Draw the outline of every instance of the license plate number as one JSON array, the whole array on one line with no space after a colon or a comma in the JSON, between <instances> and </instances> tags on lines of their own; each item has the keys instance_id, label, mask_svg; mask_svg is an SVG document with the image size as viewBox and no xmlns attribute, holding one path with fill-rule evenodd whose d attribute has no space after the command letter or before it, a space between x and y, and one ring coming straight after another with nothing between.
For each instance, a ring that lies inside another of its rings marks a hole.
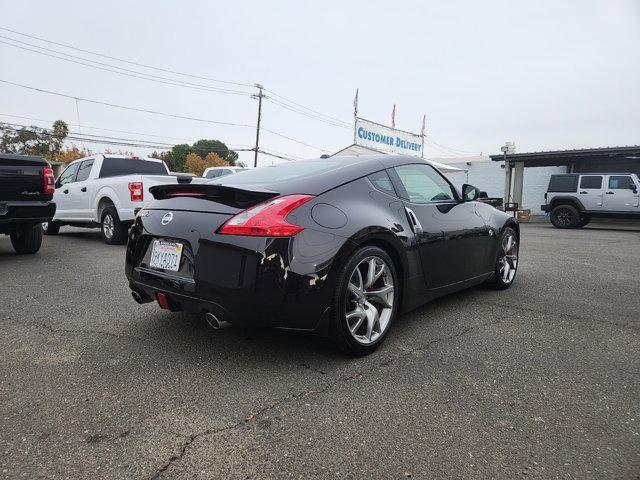
<instances>
[{"instance_id":1,"label":"license plate number","mask_svg":"<svg viewBox=\"0 0 640 480\"><path fill-rule=\"evenodd\" d=\"M150 267L173 271L178 271L180 266L180 262L183 246L181 243L164 241L158 240L154 240L152 247L150 262Z\"/></svg>"}]
</instances>

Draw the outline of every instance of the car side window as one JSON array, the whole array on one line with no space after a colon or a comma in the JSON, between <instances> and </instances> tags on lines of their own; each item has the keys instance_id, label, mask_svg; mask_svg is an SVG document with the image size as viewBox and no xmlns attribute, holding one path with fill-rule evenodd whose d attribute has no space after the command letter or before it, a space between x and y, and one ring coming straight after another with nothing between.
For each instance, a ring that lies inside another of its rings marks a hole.
<instances>
[{"instance_id":1,"label":"car side window","mask_svg":"<svg viewBox=\"0 0 640 480\"><path fill-rule=\"evenodd\" d=\"M580 182L580 189L598 189L602 188L602 176L582 176Z\"/></svg>"},{"instance_id":2,"label":"car side window","mask_svg":"<svg viewBox=\"0 0 640 480\"><path fill-rule=\"evenodd\" d=\"M222 170L212 170L208 172L207 173L206 178L212 179L210 178L216 178L222 175Z\"/></svg>"},{"instance_id":3,"label":"car side window","mask_svg":"<svg viewBox=\"0 0 640 480\"><path fill-rule=\"evenodd\" d=\"M88 179L94 160L92 159L93 160L89 160L83 161L80 165L76 178L76 182L84 181Z\"/></svg>"},{"instance_id":4,"label":"car side window","mask_svg":"<svg viewBox=\"0 0 640 480\"><path fill-rule=\"evenodd\" d=\"M608 189L632 189L635 185L630 176L609 176L609 184Z\"/></svg>"},{"instance_id":5,"label":"car side window","mask_svg":"<svg viewBox=\"0 0 640 480\"><path fill-rule=\"evenodd\" d=\"M371 174L367 177L371 182L375 188L385 193L396 196L397 195L390 179L386 171L385 170Z\"/></svg>"},{"instance_id":6,"label":"car side window","mask_svg":"<svg viewBox=\"0 0 640 480\"><path fill-rule=\"evenodd\" d=\"M60 186L70 183L74 182L75 175L79 167L80 163L75 163L68 166L60 175L58 182Z\"/></svg>"},{"instance_id":7,"label":"car side window","mask_svg":"<svg viewBox=\"0 0 640 480\"><path fill-rule=\"evenodd\" d=\"M454 200L455 199L451 185L434 170L434 168L428 165L411 164L395 167L394 169L406 191L409 201L416 203L428 203Z\"/></svg>"}]
</instances>

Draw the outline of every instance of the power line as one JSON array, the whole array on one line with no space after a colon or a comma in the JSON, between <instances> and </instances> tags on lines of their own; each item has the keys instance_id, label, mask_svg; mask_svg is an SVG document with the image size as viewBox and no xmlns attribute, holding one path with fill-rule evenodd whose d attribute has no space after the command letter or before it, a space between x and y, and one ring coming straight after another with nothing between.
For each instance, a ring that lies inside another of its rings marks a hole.
<instances>
[{"instance_id":1,"label":"power line","mask_svg":"<svg viewBox=\"0 0 640 480\"><path fill-rule=\"evenodd\" d=\"M62 97L85 102L116 108L169 117L189 120L220 125L235 126L239 127L256 128L251 125L217 121L163 112L116 104L78 97L29 86L0 79L0 82L14 86Z\"/></svg>"},{"instance_id":2,"label":"power line","mask_svg":"<svg viewBox=\"0 0 640 480\"><path fill-rule=\"evenodd\" d=\"M294 101L287 98L277 93L272 90L264 88L268 92L272 95L279 98L283 101L308 111L312 113L341 124L351 125L350 123L340 119L322 113L316 110L312 109Z\"/></svg>"},{"instance_id":3,"label":"power line","mask_svg":"<svg viewBox=\"0 0 640 480\"><path fill-rule=\"evenodd\" d=\"M159 76L120 67L79 57L43 47L41 47L0 35L0 38L4 38L16 42L59 54L55 55L30 48L25 47L0 40L0 44L8 45L13 47L76 64L133 78L145 80L167 85L176 86L198 90L222 93L234 95L249 96L249 92L212 87ZM74 60L58 55L65 55L83 61ZM97 65L90 64L94 63Z\"/></svg>"},{"instance_id":4,"label":"power line","mask_svg":"<svg viewBox=\"0 0 640 480\"><path fill-rule=\"evenodd\" d=\"M137 132L111 129L104 128L92 126L88 126L83 124L82 127L84 129L104 131L118 133L123 133L128 134L139 135L164 139L184 141L192 141L192 139L183 137L175 137L160 135ZM24 120L28 120L52 124L54 120L41 119L37 118L15 115L0 113L0 116L2 116L22 119Z\"/></svg>"},{"instance_id":5,"label":"power line","mask_svg":"<svg viewBox=\"0 0 640 480\"><path fill-rule=\"evenodd\" d=\"M322 152L328 152L328 151L322 148L309 144L285 135L266 128L262 128L263 131L270 133L277 136L281 137L308 147L313 148Z\"/></svg>"},{"instance_id":6,"label":"power line","mask_svg":"<svg viewBox=\"0 0 640 480\"><path fill-rule=\"evenodd\" d=\"M1 26L0 29L15 34L55 45L93 55L141 67L173 74L219 83L239 86L252 87L253 83L246 83L223 80L214 78L196 75L158 67L124 59L96 52L49 40L36 36L20 32L10 29Z\"/></svg>"},{"instance_id":7,"label":"power line","mask_svg":"<svg viewBox=\"0 0 640 480\"><path fill-rule=\"evenodd\" d=\"M290 111L300 114L304 116L336 127L348 129L353 128L349 125L345 124L336 122L331 120L327 120L319 116L313 115L306 112L300 109L295 108L268 97L267 96L267 101L275 105Z\"/></svg>"},{"instance_id":8,"label":"power line","mask_svg":"<svg viewBox=\"0 0 640 480\"><path fill-rule=\"evenodd\" d=\"M251 125L217 121L157 111L104 102L70 95L8 81L0 78L0 82L10 85L26 89L70 99L116 108L169 117L222 125L250 128L256 128ZM270 129L262 128L264 131L302 145L324 152L329 152L322 148L296 139Z\"/></svg>"}]
</instances>

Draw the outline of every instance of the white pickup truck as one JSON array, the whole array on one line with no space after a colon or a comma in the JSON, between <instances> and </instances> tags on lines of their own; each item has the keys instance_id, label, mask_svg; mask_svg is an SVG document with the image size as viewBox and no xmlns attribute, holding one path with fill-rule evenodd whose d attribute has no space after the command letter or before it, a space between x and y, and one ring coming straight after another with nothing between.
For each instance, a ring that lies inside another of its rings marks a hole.
<instances>
[{"instance_id":1,"label":"white pickup truck","mask_svg":"<svg viewBox=\"0 0 640 480\"><path fill-rule=\"evenodd\" d=\"M158 184L178 183L177 176L171 175L165 163L158 159L99 154L77 160L69 164L56 180L53 200L57 206L55 215L51 221L43 224L43 232L47 235L56 235L61 226L67 225L92 228L100 227L103 239L109 244L119 244L126 243L127 232L135 217L135 210L142 207L153 198L148 189Z\"/></svg>"}]
</instances>

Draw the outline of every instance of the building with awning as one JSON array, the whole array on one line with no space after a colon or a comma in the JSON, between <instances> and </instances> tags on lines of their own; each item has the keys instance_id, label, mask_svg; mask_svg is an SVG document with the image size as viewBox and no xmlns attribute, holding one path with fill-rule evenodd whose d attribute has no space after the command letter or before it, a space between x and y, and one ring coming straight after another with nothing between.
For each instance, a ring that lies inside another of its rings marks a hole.
<instances>
[{"instance_id":1,"label":"building with awning","mask_svg":"<svg viewBox=\"0 0 640 480\"><path fill-rule=\"evenodd\" d=\"M640 146L626 146L622 147L612 147L566 150L546 151L523 153L506 153L489 156L494 163L504 162L504 185L503 198L505 202L511 202L526 206L525 168L534 168L538 170L542 168L556 168L562 171L558 173L635 173L640 175Z\"/></svg>"}]
</instances>

